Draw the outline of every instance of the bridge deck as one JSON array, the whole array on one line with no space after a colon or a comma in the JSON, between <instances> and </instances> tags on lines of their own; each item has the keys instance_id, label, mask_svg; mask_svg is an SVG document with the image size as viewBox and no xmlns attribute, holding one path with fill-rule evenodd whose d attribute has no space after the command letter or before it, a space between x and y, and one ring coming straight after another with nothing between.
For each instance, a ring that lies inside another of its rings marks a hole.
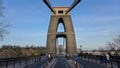
<instances>
[{"instance_id":1,"label":"bridge deck","mask_svg":"<svg viewBox=\"0 0 120 68\"><path fill-rule=\"evenodd\" d=\"M54 58L51 62L47 62L46 64L46 59L44 58L42 59L38 62L32 62L32 60L28 62L27 63L28 64L26 67L26 63L27 62L21 62L21 66L19 62L18 64L16 61L15 67L12 63L10 64L8 65L10 66L5 67L7 66L0 66L0 68L71 68L72 65L73 67L74 68L75 68L74 66L74 62L76 61L72 60L73 62L71 65L71 62L67 62L65 58L60 56L56 57L58 58ZM80 58L77 59L78 65L78 67L76 68L83 67L81 68L119 68L119 65L114 62L113 63L113 67L111 67L111 64L109 63L108 62L106 66L104 62L104 64L100 64L100 60L95 60L83 58L82 59Z\"/></svg>"}]
</instances>

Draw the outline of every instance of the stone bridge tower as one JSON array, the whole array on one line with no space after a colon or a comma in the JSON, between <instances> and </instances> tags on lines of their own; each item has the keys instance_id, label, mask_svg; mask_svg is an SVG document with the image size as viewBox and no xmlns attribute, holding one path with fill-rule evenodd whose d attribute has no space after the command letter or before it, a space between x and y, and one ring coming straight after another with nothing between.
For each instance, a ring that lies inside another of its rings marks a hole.
<instances>
[{"instance_id":1,"label":"stone bridge tower","mask_svg":"<svg viewBox=\"0 0 120 68\"><path fill-rule=\"evenodd\" d=\"M79 0L75 0L71 6L71 7L60 6L58 7L54 6L56 7L51 7L49 0L43 0L48 7L49 7L52 12L49 26L47 36L47 44L46 42L47 51L46 49L47 54L53 54L51 55L56 56L57 52L56 43L56 39L60 37L66 38L66 53L72 56L72 55L76 54L77 49L76 47L76 43L75 34L71 18L70 13L69 13L71 10L72 9L81 1ZM64 30L66 31L62 32L57 32L57 30L59 23L62 23L64 27Z\"/></svg>"}]
</instances>

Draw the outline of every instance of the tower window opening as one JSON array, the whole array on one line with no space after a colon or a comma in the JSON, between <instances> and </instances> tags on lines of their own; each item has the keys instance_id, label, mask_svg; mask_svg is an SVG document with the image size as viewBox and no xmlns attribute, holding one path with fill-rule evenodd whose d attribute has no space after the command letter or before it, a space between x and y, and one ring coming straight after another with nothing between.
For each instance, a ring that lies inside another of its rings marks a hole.
<instances>
[{"instance_id":1,"label":"tower window opening","mask_svg":"<svg viewBox=\"0 0 120 68\"><path fill-rule=\"evenodd\" d=\"M58 12L59 14L63 14L63 10L59 10Z\"/></svg>"},{"instance_id":2,"label":"tower window opening","mask_svg":"<svg viewBox=\"0 0 120 68\"><path fill-rule=\"evenodd\" d=\"M65 32L65 30L64 26L62 22L60 22L57 29L57 32Z\"/></svg>"}]
</instances>

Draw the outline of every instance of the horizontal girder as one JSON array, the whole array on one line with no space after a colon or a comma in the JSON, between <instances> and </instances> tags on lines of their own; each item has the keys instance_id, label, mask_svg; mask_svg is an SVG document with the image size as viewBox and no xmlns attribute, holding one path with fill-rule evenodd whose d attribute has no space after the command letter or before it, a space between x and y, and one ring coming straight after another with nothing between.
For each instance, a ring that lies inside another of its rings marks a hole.
<instances>
[{"instance_id":1,"label":"horizontal girder","mask_svg":"<svg viewBox=\"0 0 120 68\"><path fill-rule=\"evenodd\" d=\"M70 7L66 12L66 14L70 12L81 0L75 0ZM53 13L55 14L55 12L52 7L52 6L49 1L50 0L43 0L44 2Z\"/></svg>"}]
</instances>

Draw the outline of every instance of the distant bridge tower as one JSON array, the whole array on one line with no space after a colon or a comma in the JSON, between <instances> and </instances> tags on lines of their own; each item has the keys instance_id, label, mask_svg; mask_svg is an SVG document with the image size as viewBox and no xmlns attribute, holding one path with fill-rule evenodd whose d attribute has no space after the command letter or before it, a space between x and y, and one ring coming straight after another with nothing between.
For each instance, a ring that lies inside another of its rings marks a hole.
<instances>
[{"instance_id":1,"label":"distant bridge tower","mask_svg":"<svg viewBox=\"0 0 120 68\"><path fill-rule=\"evenodd\" d=\"M46 49L47 54L53 54L53 56L56 56L57 54L57 49L56 42L57 38L62 37L66 39L66 53L72 56L72 55L76 54L77 49L76 46L76 42L75 35L72 22L71 17L69 12L82 0L75 0L71 6L69 7L62 6L56 7L57 6L52 7L49 1L50 0L43 0L44 2L49 8L52 12L50 22L48 31L47 36L47 44L46 42L47 51ZM62 32L57 32L58 25L61 23L62 23L64 27L64 30L66 31Z\"/></svg>"}]
</instances>

